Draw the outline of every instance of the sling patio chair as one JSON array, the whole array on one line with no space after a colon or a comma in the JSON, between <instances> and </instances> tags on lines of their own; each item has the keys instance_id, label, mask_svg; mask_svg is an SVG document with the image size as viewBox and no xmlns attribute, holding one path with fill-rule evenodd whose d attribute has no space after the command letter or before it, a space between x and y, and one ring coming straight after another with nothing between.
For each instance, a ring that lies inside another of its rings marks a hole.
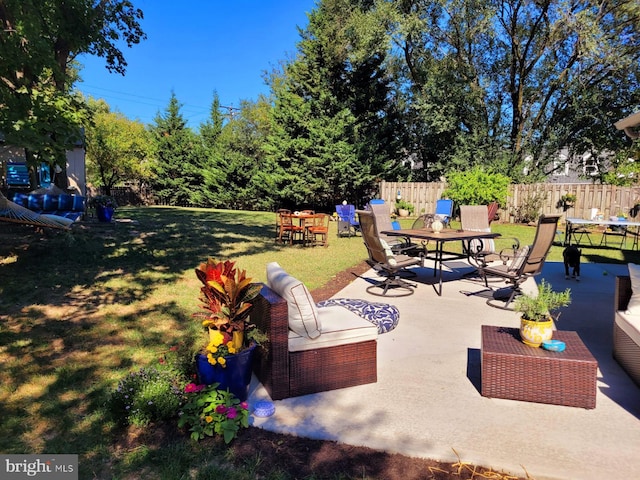
<instances>
[{"instance_id":1,"label":"sling patio chair","mask_svg":"<svg viewBox=\"0 0 640 480\"><path fill-rule=\"evenodd\" d=\"M501 262L494 262L490 264L483 264L482 258L477 258L478 272L485 281L485 286L489 289L488 278L497 277L506 281L510 286L506 288L506 292L496 292L487 300L487 304L494 307L509 310L513 310L509 307L518 294L522 293L521 286L528 278L539 275L541 272L546 258L555 238L557 226L560 215L542 215L538 221L535 237L532 244L521 247L515 245L513 251L504 250L500 252Z\"/></svg>"},{"instance_id":2,"label":"sling patio chair","mask_svg":"<svg viewBox=\"0 0 640 480\"><path fill-rule=\"evenodd\" d=\"M441 199L436 201L435 217L441 221L445 226L449 226L450 221L453 214L453 210L454 206L453 200L449 199Z\"/></svg>"},{"instance_id":3,"label":"sling patio chair","mask_svg":"<svg viewBox=\"0 0 640 480\"><path fill-rule=\"evenodd\" d=\"M483 205L460 205L460 220L462 230L481 232L490 232L491 230L488 217L487 206ZM497 258L495 247L495 243L493 239L484 239L480 240L472 240L464 245L465 248L469 253L473 253L472 258L476 258L480 256L485 257L483 263L486 263Z\"/></svg>"},{"instance_id":4,"label":"sling patio chair","mask_svg":"<svg viewBox=\"0 0 640 480\"><path fill-rule=\"evenodd\" d=\"M412 243L408 238L402 237L386 235L380 232L395 230L393 226L389 204L383 203L369 203L369 210L375 218L374 226L376 235L387 243L394 253L399 253L418 256L425 251L425 246ZM360 211L357 211L358 217Z\"/></svg>"},{"instance_id":5,"label":"sling patio chair","mask_svg":"<svg viewBox=\"0 0 640 480\"><path fill-rule=\"evenodd\" d=\"M387 243L377 234L376 225L376 218L371 211L358 211L362 235L369 256L367 263L383 277L382 281L377 281L365 290L372 295L395 297L407 296L413 294L416 284L408 282L401 278L401 271L413 266L424 266L424 256L411 256L403 254L394 254Z\"/></svg>"},{"instance_id":6,"label":"sling patio chair","mask_svg":"<svg viewBox=\"0 0 640 480\"><path fill-rule=\"evenodd\" d=\"M445 227L449 226L450 221L453 213L453 201L448 199L441 199L436 202L436 206L435 213L429 213L420 215L414 222L411 229L431 228L434 221L439 220Z\"/></svg>"},{"instance_id":7,"label":"sling patio chair","mask_svg":"<svg viewBox=\"0 0 640 480\"><path fill-rule=\"evenodd\" d=\"M356 219L355 206L351 204L341 204L336 206L336 213L338 217L338 224L337 233L338 237L345 235L349 237L356 234L359 230L359 223Z\"/></svg>"}]
</instances>

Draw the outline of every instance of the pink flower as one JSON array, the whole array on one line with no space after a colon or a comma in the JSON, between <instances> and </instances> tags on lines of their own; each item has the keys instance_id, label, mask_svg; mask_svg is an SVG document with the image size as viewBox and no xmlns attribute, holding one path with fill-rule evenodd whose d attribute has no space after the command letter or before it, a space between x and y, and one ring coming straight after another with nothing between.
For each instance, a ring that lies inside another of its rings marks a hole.
<instances>
[{"instance_id":1,"label":"pink flower","mask_svg":"<svg viewBox=\"0 0 640 480\"><path fill-rule=\"evenodd\" d=\"M239 406L241 406L239 407L245 410L248 410L248 402L244 401L245 402L241 402Z\"/></svg>"},{"instance_id":2,"label":"pink flower","mask_svg":"<svg viewBox=\"0 0 640 480\"><path fill-rule=\"evenodd\" d=\"M233 407L229 407L227 414L227 417L230 419L235 419L237 416L237 410Z\"/></svg>"},{"instance_id":3,"label":"pink flower","mask_svg":"<svg viewBox=\"0 0 640 480\"><path fill-rule=\"evenodd\" d=\"M206 386L202 385L197 385L194 383L190 383L185 386L184 391L187 393L192 393L201 391Z\"/></svg>"},{"instance_id":4,"label":"pink flower","mask_svg":"<svg viewBox=\"0 0 640 480\"><path fill-rule=\"evenodd\" d=\"M225 414L226 413L228 409L226 406L222 405L218 405L216 408L216 413L223 414Z\"/></svg>"}]
</instances>

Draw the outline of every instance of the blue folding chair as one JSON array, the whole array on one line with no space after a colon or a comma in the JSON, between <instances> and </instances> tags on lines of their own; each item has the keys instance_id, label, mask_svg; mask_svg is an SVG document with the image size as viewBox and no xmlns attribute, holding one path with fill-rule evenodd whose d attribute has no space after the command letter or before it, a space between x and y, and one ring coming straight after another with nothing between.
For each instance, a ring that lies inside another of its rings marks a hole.
<instances>
[{"instance_id":1,"label":"blue folding chair","mask_svg":"<svg viewBox=\"0 0 640 480\"><path fill-rule=\"evenodd\" d=\"M453 200L447 199L441 199L436 202L435 216L446 226L448 226L453 213Z\"/></svg>"},{"instance_id":2,"label":"blue folding chair","mask_svg":"<svg viewBox=\"0 0 640 480\"><path fill-rule=\"evenodd\" d=\"M345 234L350 237L353 233L354 236L360 229L359 223L356 219L355 206L348 204L346 205L342 204L340 205L336 205L336 212L338 216L338 225L337 234L339 237Z\"/></svg>"}]
</instances>

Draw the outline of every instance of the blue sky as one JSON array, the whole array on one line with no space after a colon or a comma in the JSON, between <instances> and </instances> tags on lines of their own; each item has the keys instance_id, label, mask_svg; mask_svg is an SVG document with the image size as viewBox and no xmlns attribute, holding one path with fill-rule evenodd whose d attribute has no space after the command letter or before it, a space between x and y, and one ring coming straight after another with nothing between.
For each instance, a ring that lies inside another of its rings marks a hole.
<instances>
[{"instance_id":1,"label":"blue sky","mask_svg":"<svg viewBox=\"0 0 640 480\"><path fill-rule=\"evenodd\" d=\"M109 73L102 58L85 56L78 59L84 66L80 74L82 81L75 86L86 95L104 99L113 109L121 112L129 118L151 123L158 112L165 112L172 90L182 105L181 113L194 129L208 117L215 90L219 94L221 105L238 107L241 100L256 100L259 94L269 91L263 80L263 72L271 70L281 61L294 55L297 43L300 39L297 27L307 27L307 15L315 6L315 0L188 0L184 2L161 0L134 0L134 5L144 12L142 27L149 38L129 49L124 45L123 50L128 66L125 76Z\"/></svg>"}]
</instances>

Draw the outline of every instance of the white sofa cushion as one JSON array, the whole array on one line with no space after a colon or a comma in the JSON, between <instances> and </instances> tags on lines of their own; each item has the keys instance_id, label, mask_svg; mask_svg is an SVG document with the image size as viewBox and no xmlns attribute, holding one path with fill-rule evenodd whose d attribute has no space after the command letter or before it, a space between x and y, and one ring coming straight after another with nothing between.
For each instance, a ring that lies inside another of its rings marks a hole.
<instances>
[{"instance_id":1,"label":"white sofa cushion","mask_svg":"<svg viewBox=\"0 0 640 480\"><path fill-rule=\"evenodd\" d=\"M267 265L267 280L269 287L279 295L287 302L288 308L288 318L289 328L299 335L311 339L319 337L322 332L322 325L316 304L313 300L310 293L304 284L287 273L284 270L277 262L272 262Z\"/></svg>"},{"instance_id":2,"label":"white sofa cushion","mask_svg":"<svg viewBox=\"0 0 640 480\"><path fill-rule=\"evenodd\" d=\"M626 313L630 315L640 315L640 266L629 262L628 267L631 284L632 294L628 303Z\"/></svg>"},{"instance_id":3,"label":"white sofa cushion","mask_svg":"<svg viewBox=\"0 0 640 480\"><path fill-rule=\"evenodd\" d=\"M628 314L623 311L617 311L614 320L617 325L632 339L632 341L638 345L640 345L640 315Z\"/></svg>"},{"instance_id":4,"label":"white sofa cushion","mask_svg":"<svg viewBox=\"0 0 640 480\"><path fill-rule=\"evenodd\" d=\"M292 330L289 330L289 335L288 348L290 352L310 350L366 341L372 340L376 340L378 335L378 327L358 315L343 307L337 306L329 306L318 309L319 314L322 325L322 335L314 339L299 334Z\"/></svg>"}]
</instances>

